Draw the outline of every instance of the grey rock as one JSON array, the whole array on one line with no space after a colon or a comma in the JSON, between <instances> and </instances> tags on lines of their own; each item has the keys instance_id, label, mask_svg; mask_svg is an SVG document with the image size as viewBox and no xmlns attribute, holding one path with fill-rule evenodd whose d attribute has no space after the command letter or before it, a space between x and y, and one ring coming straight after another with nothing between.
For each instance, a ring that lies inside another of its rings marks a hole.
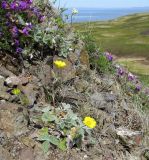
<instances>
[{"instance_id":1,"label":"grey rock","mask_svg":"<svg viewBox=\"0 0 149 160\"><path fill-rule=\"evenodd\" d=\"M35 86L33 84L29 83L29 84L25 86L21 86L20 89L22 91L24 95L25 98L26 96L27 104L25 105L32 106L33 106L36 99L36 95Z\"/></svg>"},{"instance_id":2,"label":"grey rock","mask_svg":"<svg viewBox=\"0 0 149 160\"><path fill-rule=\"evenodd\" d=\"M5 134L1 129L0 132L0 145L5 145L7 142L7 138Z\"/></svg>"},{"instance_id":3,"label":"grey rock","mask_svg":"<svg viewBox=\"0 0 149 160\"><path fill-rule=\"evenodd\" d=\"M26 118L28 115L27 111L20 105L18 105L10 103L6 103L4 104L0 104L0 109L1 107L0 114L0 129L5 133L8 138L15 137L16 137L27 132L28 131L27 126L28 122ZM21 108L21 112L20 110Z\"/></svg>"},{"instance_id":4,"label":"grey rock","mask_svg":"<svg viewBox=\"0 0 149 160\"><path fill-rule=\"evenodd\" d=\"M78 92L83 92L88 88L89 84L86 80L80 79L76 79L74 83L75 87Z\"/></svg>"},{"instance_id":5,"label":"grey rock","mask_svg":"<svg viewBox=\"0 0 149 160\"><path fill-rule=\"evenodd\" d=\"M42 149L40 144L39 143L35 145L34 150L34 160L50 160L47 154L44 154L43 150ZM54 159L53 157L52 159Z\"/></svg>"},{"instance_id":6,"label":"grey rock","mask_svg":"<svg viewBox=\"0 0 149 160\"><path fill-rule=\"evenodd\" d=\"M0 99L8 100L10 98L10 94L9 94L5 91L0 90Z\"/></svg>"},{"instance_id":7,"label":"grey rock","mask_svg":"<svg viewBox=\"0 0 149 160\"><path fill-rule=\"evenodd\" d=\"M19 77L15 76L10 76L12 77L8 77L5 81L6 85L10 87L16 86L16 85L20 84L21 81Z\"/></svg>"},{"instance_id":8,"label":"grey rock","mask_svg":"<svg viewBox=\"0 0 149 160\"><path fill-rule=\"evenodd\" d=\"M0 66L0 75L4 76L5 78L10 76L14 76L14 74L10 71L5 68L6 67Z\"/></svg>"},{"instance_id":9,"label":"grey rock","mask_svg":"<svg viewBox=\"0 0 149 160\"><path fill-rule=\"evenodd\" d=\"M13 160L13 158L11 157L9 152L1 146L0 147L0 160Z\"/></svg>"},{"instance_id":10,"label":"grey rock","mask_svg":"<svg viewBox=\"0 0 149 160\"><path fill-rule=\"evenodd\" d=\"M103 94L99 93L93 93L95 94L91 95L90 99L91 97L91 104L94 106L98 108L105 108L106 104L107 106L107 101L106 103L105 98Z\"/></svg>"},{"instance_id":11,"label":"grey rock","mask_svg":"<svg viewBox=\"0 0 149 160\"><path fill-rule=\"evenodd\" d=\"M134 148L140 145L141 145L142 140L143 136L141 132L140 131L136 131L130 130L125 127L120 127L115 130L117 135L118 135L119 138L121 142L124 146L128 146L130 148Z\"/></svg>"},{"instance_id":12,"label":"grey rock","mask_svg":"<svg viewBox=\"0 0 149 160\"><path fill-rule=\"evenodd\" d=\"M45 85L46 86L51 82L52 74L51 70L50 65L47 65L46 64L42 65L39 69L38 73L38 77L41 81L42 85Z\"/></svg>"},{"instance_id":13,"label":"grey rock","mask_svg":"<svg viewBox=\"0 0 149 160\"><path fill-rule=\"evenodd\" d=\"M66 67L62 69L57 68L54 64L53 69L53 70L56 76L58 76L61 80L66 82L67 81L72 79L76 77L76 69L74 65L72 65L72 63L67 59L61 58L57 56L54 56L54 60L53 58L54 62L56 60L60 60L65 62L66 63Z\"/></svg>"},{"instance_id":14,"label":"grey rock","mask_svg":"<svg viewBox=\"0 0 149 160\"><path fill-rule=\"evenodd\" d=\"M0 86L1 88L4 84L5 78L4 77L0 75Z\"/></svg>"},{"instance_id":15,"label":"grey rock","mask_svg":"<svg viewBox=\"0 0 149 160\"><path fill-rule=\"evenodd\" d=\"M116 96L115 94L111 93L106 93L105 95L105 99L107 102L111 102L115 101L117 97Z\"/></svg>"},{"instance_id":16,"label":"grey rock","mask_svg":"<svg viewBox=\"0 0 149 160\"><path fill-rule=\"evenodd\" d=\"M34 160L34 152L32 151L35 151L31 148L28 147L24 148L23 148L20 153L19 158L21 160Z\"/></svg>"},{"instance_id":17,"label":"grey rock","mask_svg":"<svg viewBox=\"0 0 149 160\"><path fill-rule=\"evenodd\" d=\"M10 97L10 96L7 92L6 93L7 87L4 86L5 78L4 77L0 75L0 99L8 100Z\"/></svg>"}]
</instances>

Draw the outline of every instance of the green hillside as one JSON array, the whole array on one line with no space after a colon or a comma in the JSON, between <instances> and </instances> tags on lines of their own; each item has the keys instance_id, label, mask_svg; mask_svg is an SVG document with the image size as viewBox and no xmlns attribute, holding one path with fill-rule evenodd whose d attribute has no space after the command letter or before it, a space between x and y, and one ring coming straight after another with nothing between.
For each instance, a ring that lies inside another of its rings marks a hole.
<instances>
[{"instance_id":1,"label":"green hillside","mask_svg":"<svg viewBox=\"0 0 149 160\"><path fill-rule=\"evenodd\" d=\"M141 14L137 14L121 17L115 20L107 21L92 22L84 23L80 23L74 24L74 27L82 33L90 33L93 37L96 43L102 50L111 52L113 54L118 56L118 57L117 61L126 67L132 72L140 76L140 77L147 86L149 83L149 13L143 13Z\"/></svg>"},{"instance_id":2,"label":"green hillside","mask_svg":"<svg viewBox=\"0 0 149 160\"><path fill-rule=\"evenodd\" d=\"M113 54L124 57L125 56L144 56L149 58L149 13L145 13L143 14L136 14L123 17L119 18L115 20L103 22L104 21L86 23L82 23L74 24L75 28L79 29L82 32L91 32L97 44L105 50L111 51Z\"/></svg>"}]
</instances>

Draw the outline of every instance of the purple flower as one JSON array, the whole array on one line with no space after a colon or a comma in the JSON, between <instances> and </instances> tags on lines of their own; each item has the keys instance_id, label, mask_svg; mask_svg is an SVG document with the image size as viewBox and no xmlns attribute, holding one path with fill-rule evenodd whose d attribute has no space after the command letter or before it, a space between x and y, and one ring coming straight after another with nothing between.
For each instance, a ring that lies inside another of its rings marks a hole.
<instances>
[{"instance_id":1,"label":"purple flower","mask_svg":"<svg viewBox=\"0 0 149 160\"><path fill-rule=\"evenodd\" d=\"M45 20L46 16L42 15L40 16L39 17L39 21L42 22Z\"/></svg>"},{"instance_id":2,"label":"purple flower","mask_svg":"<svg viewBox=\"0 0 149 160\"><path fill-rule=\"evenodd\" d=\"M22 31L23 34L27 36L28 34L29 36L29 31L28 27L24 27Z\"/></svg>"},{"instance_id":3,"label":"purple flower","mask_svg":"<svg viewBox=\"0 0 149 160\"><path fill-rule=\"evenodd\" d=\"M29 6L27 3L28 2L22 1L20 1L19 4L19 9L24 10L30 7Z\"/></svg>"},{"instance_id":4,"label":"purple flower","mask_svg":"<svg viewBox=\"0 0 149 160\"><path fill-rule=\"evenodd\" d=\"M40 16L40 10L38 8L34 7L35 8L32 8L33 13L38 17Z\"/></svg>"},{"instance_id":5,"label":"purple flower","mask_svg":"<svg viewBox=\"0 0 149 160\"><path fill-rule=\"evenodd\" d=\"M109 61L112 61L113 59L113 57L111 53L107 52L105 52L105 55Z\"/></svg>"},{"instance_id":6,"label":"purple flower","mask_svg":"<svg viewBox=\"0 0 149 160\"><path fill-rule=\"evenodd\" d=\"M23 49L19 47L17 48L16 49L16 53L21 53Z\"/></svg>"},{"instance_id":7,"label":"purple flower","mask_svg":"<svg viewBox=\"0 0 149 160\"><path fill-rule=\"evenodd\" d=\"M13 37L17 37L18 35L18 28L15 26L14 25L12 29L11 30L11 32Z\"/></svg>"},{"instance_id":8,"label":"purple flower","mask_svg":"<svg viewBox=\"0 0 149 160\"><path fill-rule=\"evenodd\" d=\"M20 42L19 44L19 40L15 39L14 38L14 42L15 46L19 46Z\"/></svg>"},{"instance_id":9,"label":"purple flower","mask_svg":"<svg viewBox=\"0 0 149 160\"><path fill-rule=\"evenodd\" d=\"M29 35L29 32L32 28L33 27L31 23L26 23L26 25L21 32L22 33L27 36Z\"/></svg>"},{"instance_id":10,"label":"purple flower","mask_svg":"<svg viewBox=\"0 0 149 160\"><path fill-rule=\"evenodd\" d=\"M33 27L31 23L26 23L26 27L28 27L30 29L34 28Z\"/></svg>"},{"instance_id":11,"label":"purple flower","mask_svg":"<svg viewBox=\"0 0 149 160\"><path fill-rule=\"evenodd\" d=\"M30 7L29 2L24 1L22 0L23 1L18 1L14 0L10 5L10 8L13 10L24 10L29 8Z\"/></svg>"},{"instance_id":12,"label":"purple flower","mask_svg":"<svg viewBox=\"0 0 149 160\"><path fill-rule=\"evenodd\" d=\"M10 8L13 10L17 10L19 7L19 6L18 2L14 1L10 4Z\"/></svg>"},{"instance_id":13,"label":"purple flower","mask_svg":"<svg viewBox=\"0 0 149 160\"><path fill-rule=\"evenodd\" d=\"M6 14L6 18L10 18L11 14L12 13L8 12Z\"/></svg>"},{"instance_id":14,"label":"purple flower","mask_svg":"<svg viewBox=\"0 0 149 160\"><path fill-rule=\"evenodd\" d=\"M125 72L122 68L118 68L118 74L119 76L123 76L125 73Z\"/></svg>"},{"instance_id":15,"label":"purple flower","mask_svg":"<svg viewBox=\"0 0 149 160\"><path fill-rule=\"evenodd\" d=\"M2 1L1 5L3 9L9 8L8 7L8 3L6 1Z\"/></svg>"},{"instance_id":16,"label":"purple flower","mask_svg":"<svg viewBox=\"0 0 149 160\"><path fill-rule=\"evenodd\" d=\"M32 4L33 0L27 0L25 1L29 4Z\"/></svg>"},{"instance_id":17,"label":"purple flower","mask_svg":"<svg viewBox=\"0 0 149 160\"><path fill-rule=\"evenodd\" d=\"M6 26L11 26L10 22L8 21L6 21L5 25L6 23Z\"/></svg>"},{"instance_id":18,"label":"purple flower","mask_svg":"<svg viewBox=\"0 0 149 160\"><path fill-rule=\"evenodd\" d=\"M141 85L137 85L135 89L135 90L139 92L142 88Z\"/></svg>"},{"instance_id":19,"label":"purple flower","mask_svg":"<svg viewBox=\"0 0 149 160\"><path fill-rule=\"evenodd\" d=\"M128 73L128 79L129 81L133 81L135 78L135 77L132 73Z\"/></svg>"}]
</instances>

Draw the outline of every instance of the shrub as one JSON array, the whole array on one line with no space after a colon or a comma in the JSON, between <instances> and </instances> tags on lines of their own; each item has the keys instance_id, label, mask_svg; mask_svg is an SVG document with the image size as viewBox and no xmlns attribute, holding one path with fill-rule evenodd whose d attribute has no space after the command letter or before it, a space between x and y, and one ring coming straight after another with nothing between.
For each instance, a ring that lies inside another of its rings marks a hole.
<instances>
[{"instance_id":1,"label":"shrub","mask_svg":"<svg viewBox=\"0 0 149 160\"><path fill-rule=\"evenodd\" d=\"M42 142L42 145L44 152L48 152L50 144L51 144L57 147L62 150L66 150L67 148L78 147L80 148L82 143L85 138L88 143L88 144L92 144L94 140L91 135L91 129L92 129L96 126L96 122L93 118L89 117L86 117L84 121L82 122L81 118L75 113L73 112L72 107L68 104L62 103L62 105L57 108L50 106L45 107L42 111L43 113L41 117L44 127L40 130L39 131L38 138L37 140ZM85 126L89 124L89 127ZM84 122L85 120L85 124L83 124Z\"/></svg>"},{"instance_id":2,"label":"shrub","mask_svg":"<svg viewBox=\"0 0 149 160\"><path fill-rule=\"evenodd\" d=\"M22 53L23 48L33 43L33 31L36 26L36 24L41 23L42 23L45 17L43 14L41 14L42 11L38 8L34 6L32 0L3 0L0 5L1 5L0 12L0 18L1 16L0 24L1 28L0 29L1 41L0 46L0 50L6 50L13 53L14 52L20 54L18 53Z\"/></svg>"},{"instance_id":3,"label":"shrub","mask_svg":"<svg viewBox=\"0 0 149 160\"><path fill-rule=\"evenodd\" d=\"M0 45L0 50L8 52L17 57L28 58L38 58L42 57L46 53L50 54L50 50L53 50L61 55L66 57L71 46L71 42L67 40L66 32L64 28L64 23L60 15L55 15L55 17L51 16L51 7L49 7L48 2L43 2L40 0L38 0L33 3L33 0L2 0L0 3L0 18L1 16L0 23L0 36L1 40Z\"/></svg>"}]
</instances>

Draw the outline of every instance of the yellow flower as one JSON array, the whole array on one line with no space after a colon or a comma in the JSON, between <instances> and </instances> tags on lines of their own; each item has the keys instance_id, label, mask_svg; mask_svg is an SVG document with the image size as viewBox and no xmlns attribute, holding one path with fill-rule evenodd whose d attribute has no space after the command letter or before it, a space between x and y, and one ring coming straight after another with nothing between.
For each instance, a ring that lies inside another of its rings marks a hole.
<instances>
[{"instance_id":1,"label":"yellow flower","mask_svg":"<svg viewBox=\"0 0 149 160\"><path fill-rule=\"evenodd\" d=\"M67 65L66 64L65 62L60 60L55 60L57 61L54 61L55 66L58 68L63 68Z\"/></svg>"},{"instance_id":2,"label":"yellow flower","mask_svg":"<svg viewBox=\"0 0 149 160\"><path fill-rule=\"evenodd\" d=\"M19 95L21 93L20 89L16 88L11 91L14 95Z\"/></svg>"},{"instance_id":3,"label":"yellow flower","mask_svg":"<svg viewBox=\"0 0 149 160\"><path fill-rule=\"evenodd\" d=\"M83 123L88 127L92 129L95 128L96 124L96 122L94 118L89 117L85 117Z\"/></svg>"}]
</instances>

